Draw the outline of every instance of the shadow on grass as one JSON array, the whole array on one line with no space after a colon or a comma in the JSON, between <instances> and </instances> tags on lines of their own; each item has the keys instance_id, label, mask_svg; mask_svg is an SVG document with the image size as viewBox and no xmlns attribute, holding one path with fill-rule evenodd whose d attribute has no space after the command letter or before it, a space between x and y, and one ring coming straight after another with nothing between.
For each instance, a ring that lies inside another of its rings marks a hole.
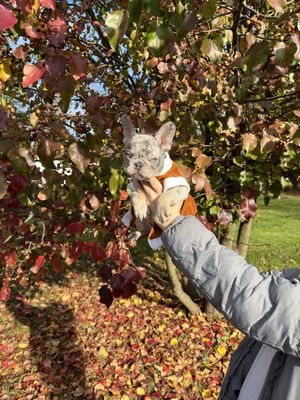
<instances>
[{"instance_id":1,"label":"shadow on grass","mask_svg":"<svg viewBox=\"0 0 300 400\"><path fill-rule=\"evenodd\" d=\"M46 308L41 308L29 305L25 303L21 296L13 296L7 303L7 308L18 321L28 327L30 331L29 344L30 348L31 358L41 376L48 391L49 398L68 399L91 400L95 399L94 395L87 390L85 375L85 362L83 354L78 343L76 331L74 327L74 316L72 310L66 305L56 302L50 303Z\"/></svg>"}]
</instances>

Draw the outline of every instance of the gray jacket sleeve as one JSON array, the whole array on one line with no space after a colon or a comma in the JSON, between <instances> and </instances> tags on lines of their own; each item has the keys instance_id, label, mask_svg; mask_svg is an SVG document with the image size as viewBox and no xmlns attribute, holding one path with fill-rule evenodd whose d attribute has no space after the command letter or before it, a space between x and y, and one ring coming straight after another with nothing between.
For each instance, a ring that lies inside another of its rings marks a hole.
<instances>
[{"instance_id":1,"label":"gray jacket sleeve","mask_svg":"<svg viewBox=\"0 0 300 400\"><path fill-rule=\"evenodd\" d=\"M168 229L163 232L161 238L166 249L175 264L193 283L198 290L238 329L253 338L286 353L300 357L300 270L294 269L290 272L280 272L260 274L254 266L246 262L243 258L233 251L219 244L213 233L207 230L199 220L191 216L185 217L179 216Z\"/></svg>"}]
</instances>

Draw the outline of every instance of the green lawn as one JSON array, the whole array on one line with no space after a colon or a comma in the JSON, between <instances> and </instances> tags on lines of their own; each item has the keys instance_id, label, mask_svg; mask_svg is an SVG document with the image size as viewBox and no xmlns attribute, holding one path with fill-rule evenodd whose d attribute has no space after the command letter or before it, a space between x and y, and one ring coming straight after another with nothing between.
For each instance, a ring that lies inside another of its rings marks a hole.
<instances>
[{"instance_id":1,"label":"green lawn","mask_svg":"<svg viewBox=\"0 0 300 400\"><path fill-rule=\"evenodd\" d=\"M247 257L248 261L263 270L274 269L282 269L294 267L300 267L300 196L295 196L284 194L278 199L272 200L268 206L265 206L262 201L259 201L258 215L254 218Z\"/></svg>"}]
</instances>

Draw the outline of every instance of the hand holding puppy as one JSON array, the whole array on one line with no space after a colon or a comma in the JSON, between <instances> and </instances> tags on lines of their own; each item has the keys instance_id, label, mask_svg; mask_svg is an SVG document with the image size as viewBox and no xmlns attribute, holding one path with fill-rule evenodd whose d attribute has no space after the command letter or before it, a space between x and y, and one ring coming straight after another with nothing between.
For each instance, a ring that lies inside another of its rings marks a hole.
<instances>
[{"instance_id":1,"label":"hand holding puppy","mask_svg":"<svg viewBox=\"0 0 300 400\"><path fill-rule=\"evenodd\" d=\"M173 221L176 217L180 215L180 211L182 204L181 202L173 205L168 208L169 213L168 218L162 221L159 214L160 206L160 200L163 188L160 182L154 177L146 181L144 181L142 185L139 181L134 181L134 185L136 189L139 194L145 197L153 219L156 224L163 230L167 228Z\"/></svg>"}]
</instances>

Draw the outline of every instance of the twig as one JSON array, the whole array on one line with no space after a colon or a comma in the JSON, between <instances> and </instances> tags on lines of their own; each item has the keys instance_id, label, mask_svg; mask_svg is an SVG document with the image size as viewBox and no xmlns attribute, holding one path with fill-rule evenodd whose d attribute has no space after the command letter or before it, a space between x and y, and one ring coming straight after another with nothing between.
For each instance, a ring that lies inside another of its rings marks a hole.
<instances>
[{"instance_id":1,"label":"twig","mask_svg":"<svg viewBox=\"0 0 300 400\"><path fill-rule=\"evenodd\" d=\"M276 19L279 17L275 16L268 16L270 15L263 14L251 7L252 6L247 5L246 1L243 2L243 7L244 7L250 11L266 19Z\"/></svg>"},{"instance_id":2,"label":"twig","mask_svg":"<svg viewBox=\"0 0 300 400\"><path fill-rule=\"evenodd\" d=\"M296 95L298 93L295 91L291 92L286 94L280 95L269 97L267 97L259 99L247 99L243 101L244 103L253 102L260 102L269 100L273 100L288 97L292 97Z\"/></svg>"},{"instance_id":3,"label":"twig","mask_svg":"<svg viewBox=\"0 0 300 400\"><path fill-rule=\"evenodd\" d=\"M43 244L46 230L45 229L45 225L43 221L41 222L42 228L42 234L40 244Z\"/></svg>"},{"instance_id":4,"label":"twig","mask_svg":"<svg viewBox=\"0 0 300 400\"><path fill-rule=\"evenodd\" d=\"M238 243L249 247L263 247L268 246L268 247L272 245L270 243L260 244L251 244L240 242ZM235 240L223 235L220 235L221 237L222 238L232 242L236 242L236 240Z\"/></svg>"}]
</instances>

